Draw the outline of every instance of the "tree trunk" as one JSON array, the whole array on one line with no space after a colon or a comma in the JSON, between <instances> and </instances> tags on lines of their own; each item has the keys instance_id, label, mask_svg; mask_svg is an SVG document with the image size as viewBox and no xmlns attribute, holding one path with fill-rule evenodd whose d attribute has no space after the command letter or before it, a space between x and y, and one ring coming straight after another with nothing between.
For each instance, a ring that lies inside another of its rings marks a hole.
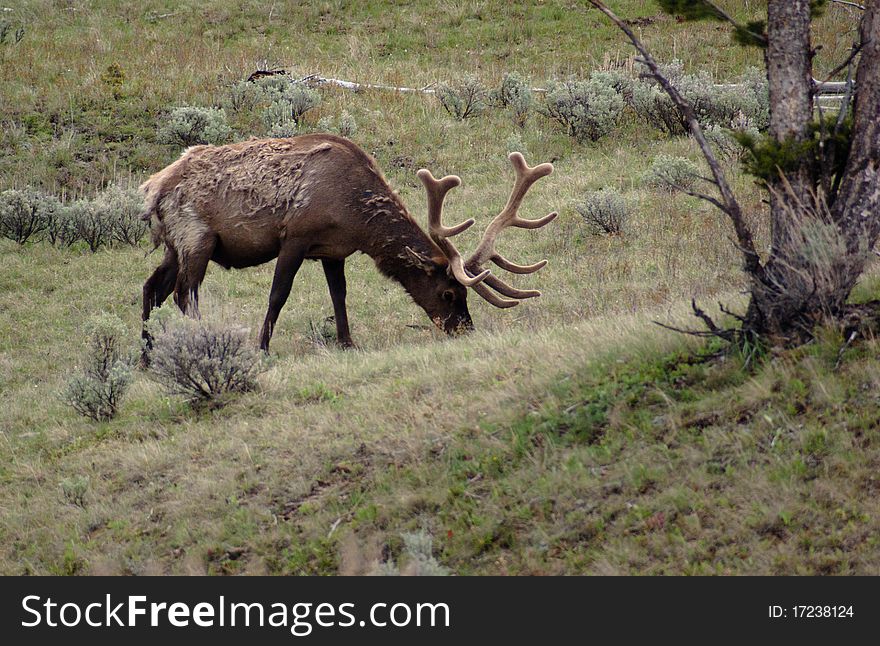
<instances>
[{"instance_id":1,"label":"tree trunk","mask_svg":"<svg viewBox=\"0 0 880 646\"><path fill-rule=\"evenodd\" d=\"M812 291L802 275L799 259L802 204L812 204L811 191L813 184L806 159L798 168L789 170L784 177L769 181L771 245L770 254L766 264L765 281L754 285L748 315L750 326L763 333L785 336L791 334L790 325L798 323ZM770 113L769 133L777 142L795 145L807 139L813 112L811 90L812 79L809 0L770 0L768 4L768 46L764 54L769 85Z\"/></svg>"},{"instance_id":2,"label":"tree trunk","mask_svg":"<svg viewBox=\"0 0 880 646\"><path fill-rule=\"evenodd\" d=\"M809 158L777 181L769 182L771 213L771 252L766 264L765 281L753 284L746 326L761 335L784 342L797 342L808 338L817 321L843 316L847 299L880 232L880 176L877 169L880 156L880 127L877 120L880 109L880 0L869 0L861 27L862 52L856 80L857 96L855 107L852 150L835 203L829 208L825 195L818 194L818 178L813 177ZM768 48L766 53L770 94L771 116L770 135L780 142L803 142L808 136L812 119L810 19L809 0L770 0L768 7Z\"/></svg>"},{"instance_id":3,"label":"tree trunk","mask_svg":"<svg viewBox=\"0 0 880 646\"><path fill-rule=\"evenodd\" d=\"M856 77L857 90L854 109L852 143L839 194L834 206L834 218L846 236L848 252L852 254L869 253L874 246L880 233L880 157L880 0L868 0L860 30L861 58Z\"/></svg>"}]
</instances>

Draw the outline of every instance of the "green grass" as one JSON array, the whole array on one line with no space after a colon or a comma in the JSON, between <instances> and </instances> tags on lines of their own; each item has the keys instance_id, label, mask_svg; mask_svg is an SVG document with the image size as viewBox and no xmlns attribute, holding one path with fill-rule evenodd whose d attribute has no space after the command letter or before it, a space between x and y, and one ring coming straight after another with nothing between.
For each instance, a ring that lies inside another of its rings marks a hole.
<instances>
[{"instance_id":1,"label":"green grass","mask_svg":"<svg viewBox=\"0 0 880 646\"><path fill-rule=\"evenodd\" d=\"M594 144L577 144L537 114L520 131L501 110L462 124L451 120L431 97L323 90L324 102L309 120L349 110L361 126L355 139L375 156L418 220L424 217L424 197L415 169L459 174L465 183L448 198L449 221L475 217L478 231L503 206L512 178L505 156L515 139L530 163L553 160L557 172L535 185L522 209L528 218L559 209L561 217L545 230L508 232L501 240L505 255L521 263L549 258L546 269L515 284L542 289L543 297L505 312L470 297L477 333L450 341L431 329L423 312L363 256L349 259L349 309L357 351L344 352L325 342L331 303L318 265L305 264L276 328L269 368L257 389L218 410L196 411L139 373L117 419L97 425L79 417L58 396L82 358L85 325L97 312L113 312L125 322L133 347L139 337L141 284L160 260L146 248L99 251L0 242L0 573L364 573L384 557L401 558L404 532L428 531L439 563L458 573L877 573L877 396L880 373L873 339L850 347L835 371L842 340L834 329L803 350L765 355L749 364L652 325L651 320L694 326L685 306L691 296L741 307L743 283L729 225L715 211L693 199L650 191L639 179L659 152L700 160L689 141L665 138L628 118L614 135ZM21 44L0 46L1 188L31 184L71 195L91 192L113 179L139 180L180 153L155 141L160 116L175 104L216 104L230 82L246 77L265 57L300 72L418 87L468 70L492 85L508 70L531 75L536 83L628 60L630 53L615 30L580 4L476 2L205 3L23 2L11 17L27 26ZM638 28L657 52L728 79L761 60L758 52L732 47L724 30L662 18L649 2L612 3L627 18L645 18ZM202 293L202 316L248 325L255 340L268 300L270 265L230 273L211 266ZM585 192L613 185L635 203L635 214L622 236L591 237L572 206ZM848 46L846 13L832 7L816 26L820 71ZM762 246L766 246L765 209L754 183L731 164L729 173ZM232 118L240 137L260 134L254 114ZM872 273L856 296L867 300L880 290ZM459 248L472 249L480 231L462 233ZM727 2L743 18L758 4ZM115 63L123 70L121 86L106 69Z\"/></svg>"}]
</instances>

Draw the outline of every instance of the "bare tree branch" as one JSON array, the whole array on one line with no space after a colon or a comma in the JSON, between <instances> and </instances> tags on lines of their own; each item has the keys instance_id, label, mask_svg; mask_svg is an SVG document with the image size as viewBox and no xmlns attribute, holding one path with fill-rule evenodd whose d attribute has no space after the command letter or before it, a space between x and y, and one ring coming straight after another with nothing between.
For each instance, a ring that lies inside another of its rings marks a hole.
<instances>
[{"instance_id":1,"label":"bare tree branch","mask_svg":"<svg viewBox=\"0 0 880 646\"><path fill-rule=\"evenodd\" d=\"M717 199L706 194L694 191L674 182L665 180L667 184L675 190L708 202L723 212L727 214L726 206Z\"/></svg>"},{"instance_id":2,"label":"bare tree branch","mask_svg":"<svg viewBox=\"0 0 880 646\"><path fill-rule=\"evenodd\" d=\"M825 81L817 83L814 81L812 92L815 94L821 86L830 81L839 73L845 69L849 68L851 64L862 48L862 42L854 44L848 57L839 65L834 68L827 76Z\"/></svg>"},{"instance_id":3,"label":"bare tree branch","mask_svg":"<svg viewBox=\"0 0 880 646\"><path fill-rule=\"evenodd\" d=\"M691 133L699 146L711 170L724 205L723 211L728 215L734 227L738 241L738 245L744 256L744 270L749 276L763 284L764 280L764 269L754 245L752 234L744 219L741 208L714 154L703 133L692 106L660 71L657 63L651 54L630 28L600 0L589 0L592 5L608 17L620 30L624 32L641 56L642 63L647 66L653 77L669 96L687 122Z\"/></svg>"},{"instance_id":4,"label":"bare tree branch","mask_svg":"<svg viewBox=\"0 0 880 646\"><path fill-rule=\"evenodd\" d=\"M831 0L831 2L841 5L853 7L863 11L866 10L864 6L856 3L845 0Z\"/></svg>"},{"instance_id":5,"label":"bare tree branch","mask_svg":"<svg viewBox=\"0 0 880 646\"><path fill-rule=\"evenodd\" d=\"M720 311L723 313L733 317L743 323L747 323L747 319L743 316L732 311L728 308L721 302L719 300L718 304Z\"/></svg>"}]
</instances>

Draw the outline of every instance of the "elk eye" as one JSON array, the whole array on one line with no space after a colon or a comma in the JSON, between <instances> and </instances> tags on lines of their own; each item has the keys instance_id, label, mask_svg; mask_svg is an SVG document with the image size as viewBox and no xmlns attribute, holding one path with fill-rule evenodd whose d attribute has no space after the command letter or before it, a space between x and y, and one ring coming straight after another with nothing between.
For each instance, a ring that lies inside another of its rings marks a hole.
<instances>
[{"instance_id":1,"label":"elk eye","mask_svg":"<svg viewBox=\"0 0 880 646\"><path fill-rule=\"evenodd\" d=\"M455 294L453 290L449 289L443 291L442 296L443 299L449 302L451 302L455 300Z\"/></svg>"}]
</instances>

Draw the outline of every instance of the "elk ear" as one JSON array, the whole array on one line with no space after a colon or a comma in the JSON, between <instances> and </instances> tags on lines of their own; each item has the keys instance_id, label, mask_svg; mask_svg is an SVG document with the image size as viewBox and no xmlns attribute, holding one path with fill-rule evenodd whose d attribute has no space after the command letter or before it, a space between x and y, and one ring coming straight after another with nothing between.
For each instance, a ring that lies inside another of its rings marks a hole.
<instances>
[{"instance_id":1,"label":"elk ear","mask_svg":"<svg viewBox=\"0 0 880 646\"><path fill-rule=\"evenodd\" d=\"M436 264L429 258L420 254L408 246L405 246L405 250L407 255L410 266L418 267L430 275L436 267Z\"/></svg>"}]
</instances>

